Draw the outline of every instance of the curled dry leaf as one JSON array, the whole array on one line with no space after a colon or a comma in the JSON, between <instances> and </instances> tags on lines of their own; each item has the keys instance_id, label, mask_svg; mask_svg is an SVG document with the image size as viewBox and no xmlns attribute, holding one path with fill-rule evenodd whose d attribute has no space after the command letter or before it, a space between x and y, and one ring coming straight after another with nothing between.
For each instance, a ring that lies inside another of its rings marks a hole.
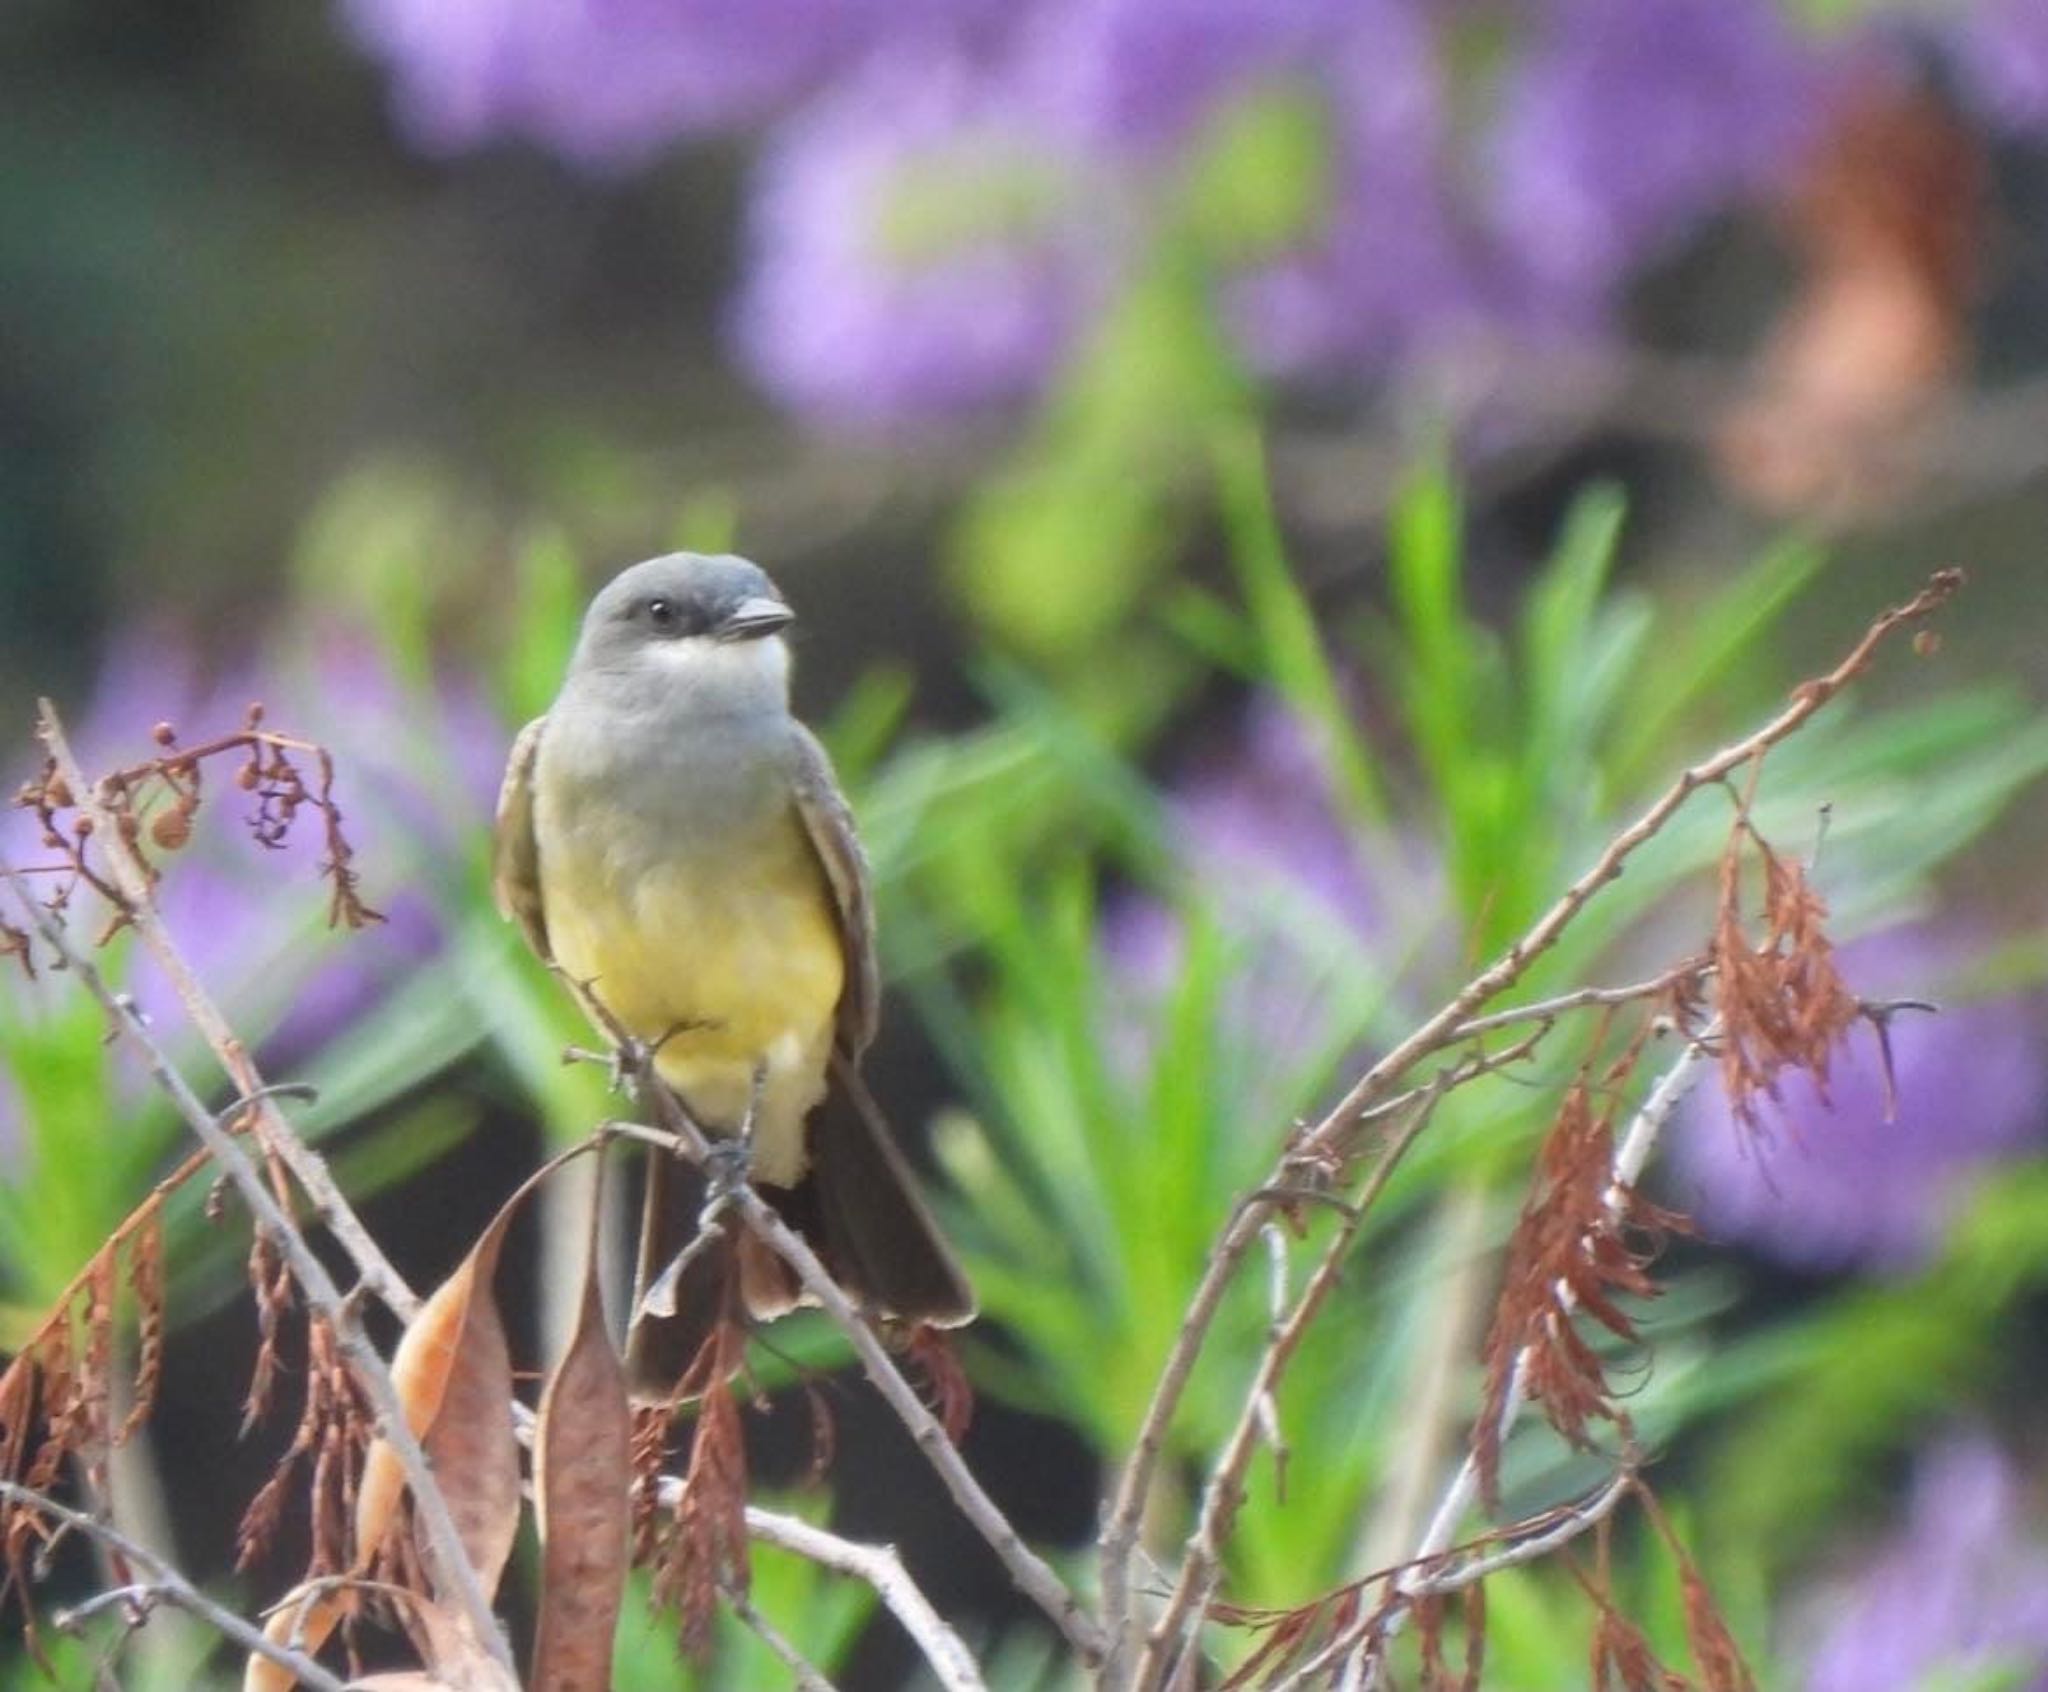
<instances>
[{"instance_id":1,"label":"curled dry leaf","mask_svg":"<svg viewBox=\"0 0 2048 1692\"><path fill-rule=\"evenodd\" d=\"M610 1685L614 1641L630 1556L629 1498L632 1478L632 1415L623 1367L607 1331L596 1270L596 1233L594 1225L575 1332L542 1397L535 1440L536 1504L542 1548L540 1608L530 1684L533 1692L604 1692Z\"/></svg>"},{"instance_id":2,"label":"curled dry leaf","mask_svg":"<svg viewBox=\"0 0 2048 1692\"><path fill-rule=\"evenodd\" d=\"M1724 1086L1736 1119L1753 1134L1765 1131L1758 1099L1777 1100L1779 1077L1787 1070L1806 1070L1825 1099L1832 1049L1862 1013L1860 1003L1840 973L1827 931L1827 907L1798 861L1773 852L1744 814L1738 817L1721 861L1719 905L1712 943L1716 1009L1723 1025L1720 1060ZM1744 915L1743 872L1745 845L1752 848L1761 866L1763 885L1762 932L1753 935Z\"/></svg>"},{"instance_id":3,"label":"curled dry leaf","mask_svg":"<svg viewBox=\"0 0 2048 1692\"><path fill-rule=\"evenodd\" d=\"M1654 1205L1613 1175L1614 1121L1623 1087L1635 1068L1652 1025L1648 1021L1595 1085L1590 1056L1574 1080L1543 1143L1527 1198L1507 1246L1502 1288L1484 1348L1485 1388L1473 1449L1483 1498L1497 1504L1505 1406L1518 1371L1529 1399L1541 1406L1552 1426L1575 1447L1585 1448L1595 1419L1626 1428L1628 1421L1609 1384L1607 1362L1579 1325L1583 1315L1623 1342L1636 1342L1637 1328L1622 1298L1647 1299L1659 1290L1648 1272L1655 1240L1684 1226L1684 1218Z\"/></svg>"},{"instance_id":4,"label":"curled dry leaf","mask_svg":"<svg viewBox=\"0 0 2048 1692\"><path fill-rule=\"evenodd\" d=\"M517 1444L511 1419L512 1375L506 1336L490 1288L512 1205L494 1219L464 1262L423 1305L398 1345L390 1370L409 1424L425 1450L484 1592L493 1594L515 1538L521 1504ZM356 1570L366 1574L400 1528L406 1481L394 1450L380 1439L369 1449L357 1495L354 1541ZM287 1606L272 1617L265 1631L270 1638L317 1652L354 1601L332 1590L304 1605ZM404 1619L437 1669L468 1650L467 1628L434 1627L429 1606ZM252 1656L245 1671L244 1692L288 1692L293 1677L267 1659ZM431 1559L424 1544L418 1549L431 1585Z\"/></svg>"}]
</instances>

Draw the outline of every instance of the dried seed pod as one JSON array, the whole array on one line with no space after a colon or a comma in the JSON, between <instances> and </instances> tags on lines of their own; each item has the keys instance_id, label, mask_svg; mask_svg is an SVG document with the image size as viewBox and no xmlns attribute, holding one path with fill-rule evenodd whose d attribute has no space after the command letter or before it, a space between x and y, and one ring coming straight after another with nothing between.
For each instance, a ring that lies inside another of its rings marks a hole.
<instances>
[{"instance_id":1,"label":"dried seed pod","mask_svg":"<svg viewBox=\"0 0 2048 1692\"><path fill-rule=\"evenodd\" d=\"M177 850L188 842L192 831L190 810L183 806L177 806L159 813L152 821L150 832L152 841L162 850Z\"/></svg>"}]
</instances>

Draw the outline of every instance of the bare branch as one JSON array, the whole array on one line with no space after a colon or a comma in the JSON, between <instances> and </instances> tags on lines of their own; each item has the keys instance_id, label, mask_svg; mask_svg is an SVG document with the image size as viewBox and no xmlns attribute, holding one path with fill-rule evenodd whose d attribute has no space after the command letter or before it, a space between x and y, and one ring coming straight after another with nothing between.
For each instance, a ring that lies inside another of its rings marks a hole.
<instances>
[{"instance_id":1,"label":"bare branch","mask_svg":"<svg viewBox=\"0 0 2048 1692\"><path fill-rule=\"evenodd\" d=\"M1195 1640L1181 1641L1184 1630L1199 1627L1211 1582L1220 1567L1222 1550L1244 1496L1244 1478L1261 1435L1265 1406L1274 1402L1282 1379L1308 1328L1337 1284L1346 1252L1401 1159L1426 1126L1449 1084L1442 1080L1389 1139L1358 1198L1338 1226L1291 1311L1274 1324L1235 1427L1210 1473L1172 1595L1151 1631L1133 1677L1133 1685L1143 1688L1161 1684L1181 1650L1195 1651Z\"/></svg>"},{"instance_id":2,"label":"bare branch","mask_svg":"<svg viewBox=\"0 0 2048 1692\"><path fill-rule=\"evenodd\" d=\"M729 1582L722 1587L723 1596L736 1619L758 1637L764 1645L790 1672L793 1684L801 1692L837 1692L833 1683L805 1657L798 1648L755 1607L746 1593L737 1586Z\"/></svg>"},{"instance_id":3,"label":"bare branch","mask_svg":"<svg viewBox=\"0 0 2048 1692\"><path fill-rule=\"evenodd\" d=\"M384 1359L362 1330L353 1303L343 1295L286 1210L269 1188L238 1136L227 1130L176 1069L132 1001L113 991L90 958L76 947L59 919L34 897L33 890L11 865L0 858L0 878L8 883L44 940L143 1055L150 1073L240 1192L262 1230L281 1248L310 1307L326 1320L377 1414L379 1434L389 1443L405 1475L429 1543L481 1645L509 1669L510 1652L420 1444L412 1432ZM297 1142L288 1127L280 1138Z\"/></svg>"},{"instance_id":4,"label":"bare branch","mask_svg":"<svg viewBox=\"0 0 2048 1692\"><path fill-rule=\"evenodd\" d=\"M74 1625L96 1612L131 1598L144 1608L151 1600L169 1603L212 1626L238 1647L274 1661L316 1692L344 1692L343 1683L308 1656L268 1640L259 1628L205 1596L163 1559L101 1520L66 1506L33 1489L0 1478L0 1500L33 1510L71 1531L82 1533L112 1552L117 1559L147 1575L149 1579L98 1595L58 1616L58 1625Z\"/></svg>"},{"instance_id":5,"label":"bare branch","mask_svg":"<svg viewBox=\"0 0 2048 1692\"><path fill-rule=\"evenodd\" d=\"M1610 1215L1619 1213L1627 1190L1635 1186L1660 1135L1676 1108L1701 1080L1712 1062L1708 1047L1716 1028L1709 1024L1686 1048L1660 1079L1637 1112L1615 1152L1606 1202ZM1440 1559L1454 1543L1457 1529L1479 1495L1481 1480L1476 1441L1445 1491L1410 1560L1410 1571L1425 1570ZM1526 1346L1515 1360L1494 1431L1496 1445L1502 1447L1526 1403L1526 1377L1532 1351ZM1423 1592L1422 1575L1413 1572L1396 1581L1396 1595L1402 1600L1386 1618L1374 1637L1389 1639L1400 1629L1407 1602ZM1558 1287L1558 1301L1567 1308L1574 1302L1569 1288ZM1360 1658L1372 1641L1355 1641L1354 1662Z\"/></svg>"},{"instance_id":6,"label":"bare branch","mask_svg":"<svg viewBox=\"0 0 2048 1692\"><path fill-rule=\"evenodd\" d=\"M875 1332L805 1241L747 1182L736 1181L724 1192L725 1205L794 1270L802 1286L851 1343L864 1372L911 1434L961 1511L995 1551L1018 1588L1044 1611L1084 1662L1094 1664L1104 1653L1095 1621L1051 1567L1028 1547L967 1466L963 1457L883 1346ZM709 1148L709 1141L669 1089L657 1082L644 1088L670 1135L625 1122L606 1123L603 1132L654 1142L697 1159ZM652 1075L643 1063L637 1072Z\"/></svg>"},{"instance_id":7,"label":"bare branch","mask_svg":"<svg viewBox=\"0 0 2048 1692\"><path fill-rule=\"evenodd\" d=\"M1143 1420L1100 1543L1106 1628L1121 1594L1123 1623L1108 1635L1111 1651L1123 1654L1132 1649L1129 1568L1135 1554L1144 1498L1164 1448L1167 1433L1211 1322L1237 1267L1274 1212L1289 1202L1294 1190L1287 1178L1299 1159L1315 1166L1320 1159L1304 1159L1292 1148L1268 1182L1245 1197L1212 1251ZM1426 1082L1361 1112L1359 1125L1429 1103L1458 1086L1528 1058L1550 1030L1546 1022L1521 1041L1497 1053L1474 1052L1443 1068ZM1105 1682L1119 1683L1114 1664ZM1356 1228L1341 1236L1347 1246Z\"/></svg>"},{"instance_id":8,"label":"bare branch","mask_svg":"<svg viewBox=\"0 0 2048 1692\"><path fill-rule=\"evenodd\" d=\"M282 1159L317 1215L352 1261L362 1282L402 1320L409 1321L417 1312L418 1300L336 1187L324 1159L305 1144L278 1107L245 1046L179 951L156 907L150 876L128 845L97 784L88 782L72 751L55 706L47 699L40 702L38 733L95 831L110 867L123 916L141 937L191 1022L215 1054L240 1097L250 1102L251 1116L265 1149Z\"/></svg>"},{"instance_id":9,"label":"bare branch","mask_svg":"<svg viewBox=\"0 0 2048 1692\"><path fill-rule=\"evenodd\" d=\"M923 1653L936 1679L947 1692L985 1692L985 1683L971 1653L907 1573L893 1546L855 1543L793 1516L749 1506L746 1511L747 1529L754 1538L869 1585ZM664 1502L673 1503L671 1488L680 1489L681 1481L664 1475L661 1485Z\"/></svg>"},{"instance_id":10,"label":"bare branch","mask_svg":"<svg viewBox=\"0 0 2048 1692\"><path fill-rule=\"evenodd\" d=\"M1629 860L1701 788L1721 783L1797 731L1864 671L1889 636L1934 614L1959 591L1965 578L1960 570L1943 569L1913 598L1880 615L1834 669L1795 688L1790 704L1761 727L1689 768L1632 822L1613 836L1594 861L1507 951L1369 1068L1315 1126L1292 1137L1266 1187L1282 1185L1289 1167L1310 1156L1342 1158L1359 1127L1395 1083L1417 1063L1457 1042L1486 1004L1517 983L1605 885L1621 876ZM1224 1292L1270 1210L1255 1200L1237 1208L1219 1238L1147 1406L1132 1453L1121 1472L1100 1537L1104 1629L1119 1658L1128 1642L1132 1595L1130 1570L1143 1510L1157 1472L1168 1429L1220 1307ZM1108 1680L1119 1679L1114 1662Z\"/></svg>"},{"instance_id":11,"label":"bare branch","mask_svg":"<svg viewBox=\"0 0 2048 1692\"><path fill-rule=\"evenodd\" d=\"M1576 1010L1595 1007L1613 1007L1653 999L1684 983L1706 980L1712 971L1703 958L1692 958L1654 977L1629 985L1610 988L1585 988L1526 1005L1512 1007L1463 1021L1449 1036L1454 1042L1530 1021L1548 1021Z\"/></svg>"}]
</instances>

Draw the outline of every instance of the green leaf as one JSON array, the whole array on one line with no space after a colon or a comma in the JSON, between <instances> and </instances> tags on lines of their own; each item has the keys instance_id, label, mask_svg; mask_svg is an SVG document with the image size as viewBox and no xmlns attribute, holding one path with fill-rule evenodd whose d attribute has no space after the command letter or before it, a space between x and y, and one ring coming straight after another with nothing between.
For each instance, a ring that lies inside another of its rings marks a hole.
<instances>
[{"instance_id":1,"label":"green leaf","mask_svg":"<svg viewBox=\"0 0 2048 1692\"><path fill-rule=\"evenodd\" d=\"M1268 679L1317 735L1328 756L1346 809L1363 820L1384 821L1385 802L1369 755L1352 722L1314 612L1289 569L1266 475L1264 447L1254 427L1232 424L1217 430L1212 451L1229 548Z\"/></svg>"},{"instance_id":2,"label":"green leaf","mask_svg":"<svg viewBox=\"0 0 2048 1692\"><path fill-rule=\"evenodd\" d=\"M1686 714L1740 662L1755 651L1763 635L1827 563L1830 555L1809 541L1792 538L1767 550L1701 607L1681 614L1668 612L1666 620L1679 624L1671 637L1658 643L1654 663L1639 676L1628 707L1618 719L1619 735L1608 761L1616 781L1624 791L1660 774L1659 765L1670 759L1672 734Z\"/></svg>"}]
</instances>

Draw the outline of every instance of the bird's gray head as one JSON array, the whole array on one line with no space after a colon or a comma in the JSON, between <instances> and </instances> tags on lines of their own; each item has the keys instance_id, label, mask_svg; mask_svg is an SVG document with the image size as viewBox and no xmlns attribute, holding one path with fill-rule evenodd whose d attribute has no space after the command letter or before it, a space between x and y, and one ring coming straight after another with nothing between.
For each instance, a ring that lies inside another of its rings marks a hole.
<instances>
[{"instance_id":1,"label":"bird's gray head","mask_svg":"<svg viewBox=\"0 0 2048 1692\"><path fill-rule=\"evenodd\" d=\"M787 706L789 652L779 633L795 616L767 574L750 561L735 556L677 553L648 560L626 569L599 592L588 611L571 668L571 678L648 688L647 700L679 698L711 708L737 711L765 704Z\"/></svg>"}]
</instances>

